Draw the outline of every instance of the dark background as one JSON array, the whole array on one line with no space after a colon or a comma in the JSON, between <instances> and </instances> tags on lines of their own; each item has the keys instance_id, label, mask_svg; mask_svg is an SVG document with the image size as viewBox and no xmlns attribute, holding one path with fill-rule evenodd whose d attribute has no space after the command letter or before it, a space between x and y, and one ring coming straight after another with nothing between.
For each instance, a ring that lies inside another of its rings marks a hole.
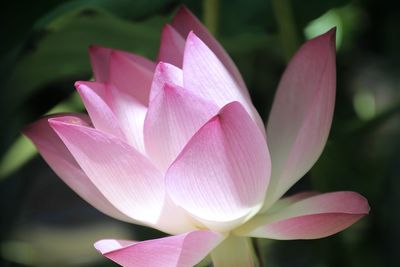
<instances>
[{"instance_id":1,"label":"dark background","mask_svg":"<svg viewBox=\"0 0 400 267\"><path fill-rule=\"evenodd\" d=\"M327 146L318 162L293 190L310 189L322 191L351 190L359 192L368 198L371 206L371 214L340 234L325 239L308 241L262 241L262 251L269 266L316 266L400 266L400 215L399 211L400 197L400 12L396 1L349 0L259 0L249 1L231 0L209 1L189 0L185 1L159 0L97 0L77 1L44 0L38 1L2 1L0 12L0 112L1 116L0 145L0 266L114 266L96 253L92 245L94 241L104 238L128 238L143 239L162 235L149 229L118 222L101 214L84 202L62 183L36 153L31 144L20 136L21 128L47 112L83 111L82 105L74 93L74 81L91 79L87 47L91 44L99 44L134 52L154 59L159 45L159 35L163 24L169 21L179 5L184 3L216 33L217 37L232 56L242 73L258 110L266 118L281 74L290 56L304 40L324 32L333 26L338 26L337 46L337 100L333 125ZM214 11L216 23L210 20Z\"/></svg>"}]
</instances>

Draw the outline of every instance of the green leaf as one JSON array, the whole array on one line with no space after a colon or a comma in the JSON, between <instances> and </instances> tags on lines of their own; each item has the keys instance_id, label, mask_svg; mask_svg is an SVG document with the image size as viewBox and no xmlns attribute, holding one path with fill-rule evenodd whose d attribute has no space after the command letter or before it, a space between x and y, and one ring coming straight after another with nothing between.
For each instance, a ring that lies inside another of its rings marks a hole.
<instances>
[{"instance_id":1,"label":"green leaf","mask_svg":"<svg viewBox=\"0 0 400 267\"><path fill-rule=\"evenodd\" d=\"M10 140L15 138L16 134L27 122L35 119L39 114L35 115L32 109L37 105L57 105L56 99L40 97L39 103L31 103L32 97L39 94L46 95L45 88L51 84L51 89L58 88L64 84L70 84L67 90L60 88L59 94L64 95L69 91L74 92L73 85L75 80L91 78L91 69L87 49L89 45L96 44L134 52L154 59L159 45L159 33L167 18L155 17L145 21L136 23L121 19L106 11L98 8L81 8L64 14L55 19L39 32L35 32L37 40L32 43L30 48L25 50L2 91L4 93L0 99L1 112L4 116L3 123L8 126L7 131L2 132L2 140L9 140L4 143L10 145ZM7 175L20 166L33 155L29 146L24 147L25 142L18 139L15 146L9 149L1 164L1 176ZM81 111L81 106L76 106L71 111ZM58 108L58 112L67 111Z\"/></svg>"},{"instance_id":2,"label":"green leaf","mask_svg":"<svg viewBox=\"0 0 400 267\"><path fill-rule=\"evenodd\" d=\"M44 29L35 35L40 39L33 44L33 49L26 52L17 65L10 78L6 90L10 93L7 102L11 101L16 107L20 106L35 89L39 89L45 85L55 81L75 77L90 77L91 72L88 58L87 49L90 44L97 44L127 50L153 58L158 48L159 35L164 19L158 18L141 23L132 23L118 18L101 9L89 9L85 8L68 13L54 20Z\"/></svg>"}]
</instances>

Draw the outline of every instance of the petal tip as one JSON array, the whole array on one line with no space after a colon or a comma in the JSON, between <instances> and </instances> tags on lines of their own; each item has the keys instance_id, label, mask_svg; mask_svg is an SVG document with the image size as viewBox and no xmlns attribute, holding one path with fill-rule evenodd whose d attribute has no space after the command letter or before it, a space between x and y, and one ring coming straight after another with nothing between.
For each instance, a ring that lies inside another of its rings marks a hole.
<instances>
[{"instance_id":1,"label":"petal tip","mask_svg":"<svg viewBox=\"0 0 400 267\"><path fill-rule=\"evenodd\" d=\"M325 49L332 50L336 50L336 31L337 29L338 28L334 27L332 28L326 32L319 35L309 40L302 45L302 48L299 49L297 53L301 52L303 47L308 47L313 50L320 51L321 48L323 52L327 50Z\"/></svg>"},{"instance_id":2,"label":"petal tip","mask_svg":"<svg viewBox=\"0 0 400 267\"><path fill-rule=\"evenodd\" d=\"M187 8L185 4L181 4L178 8L175 15L173 19L173 23L174 22L180 17L187 16L187 15L192 16L194 16L191 11Z\"/></svg>"},{"instance_id":3,"label":"petal tip","mask_svg":"<svg viewBox=\"0 0 400 267\"><path fill-rule=\"evenodd\" d=\"M361 214L365 215L369 215L369 214L371 210L371 208L368 201L364 196L360 195L359 195L361 199L361 206L360 211L361 209Z\"/></svg>"},{"instance_id":4,"label":"petal tip","mask_svg":"<svg viewBox=\"0 0 400 267\"><path fill-rule=\"evenodd\" d=\"M326 32L318 36L311 40L311 41L315 40L314 41L320 40L322 42L320 43L325 43L334 48L335 48L336 44L336 33L337 29L338 28L334 27L332 28Z\"/></svg>"},{"instance_id":5,"label":"petal tip","mask_svg":"<svg viewBox=\"0 0 400 267\"><path fill-rule=\"evenodd\" d=\"M110 48L104 47L100 45L94 44L90 44L92 45L89 45L88 49L90 54L95 54L102 51L111 50Z\"/></svg>"},{"instance_id":6,"label":"petal tip","mask_svg":"<svg viewBox=\"0 0 400 267\"><path fill-rule=\"evenodd\" d=\"M93 244L94 248L102 254L106 253L106 248L105 250L104 241L106 240L101 240L97 241Z\"/></svg>"},{"instance_id":7,"label":"petal tip","mask_svg":"<svg viewBox=\"0 0 400 267\"><path fill-rule=\"evenodd\" d=\"M362 215L363 216L368 215L370 211L370 207L367 198L360 194L356 192L350 191L343 191L342 194L343 200L346 200L350 207L352 206L353 208L349 210L349 213ZM335 193L330 193L333 194Z\"/></svg>"},{"instance_id":8,"label":"petal tip","mask_svg":"<svg viewBox=\"0 0 400 267\"><path fill-rule=\"evenodd\" d=\"M93 245L97 251L104 255L115 252L135 244L137 242L133 241L126 240L106 239L101 239L103 240L96 241Z\"/></svg>"},{"instance_id":9,"label":"petal tip","mask_svg":"<svg viewBox=\"0 0 400 267\"><path fill-rule=\"evenodd\" d=\"M223 114L227 112L230 112L230 110L240 110L242 113L242 111L247 112L239 101L232 101L223 106L220 110L217 116Z\"/></svg>"},{"instance_id":10,"label":"petal tip","mask_svg":"<svg viewBox=\"0 0 400 267\"><path fill-rule=\"evenodd\" d=\"M164 73L166 70L168 63L165 62L161 60L159 61L158 62L156 66L156 70L155 72L159 71L160 73Z\"/></svg>"},{"instance_id":11,"label":"petal tip","mask_svg":"<svg viewBox=\"0 0 400 267\"><path fill-rule=\"evenodd\" d=\"M74 84L75 89L76 89L81 96L82 98L82 92L89 89L89 88L87 83L89 82L81 81L76 81Z\"/></svg>"},{"instance_id":12,"label":"petal tip","mask_svg":"<svg viewBox=\"0 0 400 267\"><path fill-rule=\"evenodd\" d=\"M331 28L327 33L333 36L335 36L337 31L337 27L335 26Z\"/></svg>"},{"instance_id":13,"label":"petal tip","mask_svg":"<svg viewBox=\"0 0 400 267\"><path fill-rule=\"evenodd\" d=\"M32 138L34 130L34 124L36 123L30 123L20 130L21 134L28 138L28 139L32 140Z\"/></svg>"},{"instance_id":14,"label":"petal tip","mask_svg":"<svg viewBox=\"0 0 400 267\"><path fill-rule=\"evenodd\" d=\"M328 39L331 43L335 45L336 41L336 36L337 28L336 26L332 28L323 35L326 35Z\"/></svg>"},{"instance_id":15,"label":"petal tip","mask_svg":"<svg viewBox=\"0 0 400 267\"><path fill-rule=\"evenodd\" d=\"M41 118L34 122L32 122L30 123L20 130L21 134L28 138L29 139L33 142L37 137L41 136L45 136L45 135L42 130L43 128L43 126L41 126L43 119L44 121L46 117L42 118Z\"/></svg>"},{"instance_id":16,"label":"petal tip","mask_svg":"<svg viewBox=\"0 0 400 267\"><path fill-rule=\"evenodd\" d=\"M74 87L77 89L79 89L79 87L84 83L81 81L77 81L74 83Z\"/></svg>"},{"instance_id":17,"label":"petal tip","mask_svg":"<svg viewBox=\"0 0 400 267\"><path fill-rule=\"evenodd\" d=\"M164 34L169 33L174 30L174 27L170 24L169 23L165 24L162 28L162 35L161 33L162 37Z\"/></svg>"},{"instance_id":18,"label":"petal tip","mask_svg":"<svg viewBox=\"0 0 400 267\"><path fill-rule=\"evenodd\" d=\"M77 117L73 116L59 116L61 117L50 118L47 120L49 124L49 126L55 130L74 125L83 126L88 126L88 124L81 119Z\"/></svg>"},{"instance_id":19,"label":"petal tip","mask_svg":"<svg viewBox=\"0 0 400 267\"><path fill-rule=\"evenodd\" d=\"M200 38L195 34L193 30L189 31L189 32L187 36L186 41L187 42L194 43L200 40Z\"/></svg>"},{"instance_id":20,"label":"petal tip","mask_svg":"<svg viewBox=\"0 0 400 267\"><path fill-rule=\"evenodd\" d=\"M100 48L100 46L93 44L89 45L88 48L89 52L94 52Z\"/></svg>"}]
</instances>

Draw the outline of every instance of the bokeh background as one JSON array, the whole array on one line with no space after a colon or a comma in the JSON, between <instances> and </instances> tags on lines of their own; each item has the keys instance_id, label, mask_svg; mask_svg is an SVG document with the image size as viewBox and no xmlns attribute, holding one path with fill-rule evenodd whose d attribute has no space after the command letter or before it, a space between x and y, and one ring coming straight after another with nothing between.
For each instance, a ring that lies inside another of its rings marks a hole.
<instances>
[{"instance_id":1,"label":"bokeh background","mask_svg":"<svg viewBox=\"0 0 400 267\"><path fill-rule=\"evenodd\" d=\"M303 41L337 26L337 100L333 125L327 146L317 164L290 192L311 189L323 192L339 190L354 190L367 197L372 208L371 214L345 231L332 237L310 241L261 241L262 252L269 267L332 266L400 266L400 211L400 11L395 1L353 0L249 0L189 0L185 1L163 0L90 0L84 1L38 0L34 1L1 1L0 80L0 113L1 118L0 143L0 266L115 266L97 254L92 245L94 241L104 238L144 239L162 236L159 232L119 222L101 214L78 197L58 178L38 155L32 145L20 135L20 130L28 123L47 113L67 111L83 111L83 107L73 88L74 81L91 79L87 49L90 44L99 44L129 51L155 59L162 25L170 20L179 5L185 4L206 24L232 56L242 73L258 110L266 120L281 73L290 57Z\"/></svg>"}]
</instances>

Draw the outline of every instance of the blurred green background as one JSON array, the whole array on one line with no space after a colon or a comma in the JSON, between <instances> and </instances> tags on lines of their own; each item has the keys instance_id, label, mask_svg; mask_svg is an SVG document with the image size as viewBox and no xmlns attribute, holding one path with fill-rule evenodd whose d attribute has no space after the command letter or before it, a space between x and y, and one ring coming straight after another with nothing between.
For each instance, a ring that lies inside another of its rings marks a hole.
<instances>
[{"instance_id":1,"label":"blurred green background","mask_svg":"<svg viewBox=\"0 0 400 267\"><path fill-rule=\"evenodd\" d=\"M163 24L169 21L179 5L185 4L212 30L236 62L244 77L258 111L266 118L281 74L289 58L302 42L335 26L338 30L337 41L337 100L333 126L327 146L317 164L290 192L310 189L322 191L354 190L367 197L371 206L371 214L344 232L325 239L309 241L262 241L262 251L269 266L319 266L400 266L399 254L400 250L400 115L400 12L396 1L350 0L254 0L250 1L230 0L189 0L185 1L161 0L89 0L83 1L40 0L36 1L1 1L0 82L0 111L2 124L0 134L0 204L1 208L0 231L0 266L115 266L96 253L92 245L94 241L104 238L146 239L162 235L146 228L125 224L106 217L88 205L63 184L37 154L31 144L20 136L21 128L47 112L83 111L82 104L74 92L74 81L91 79L87 47L92 43L134 52L154 59L159 45L159 36Z\"/></svg>"}]
</instances>

